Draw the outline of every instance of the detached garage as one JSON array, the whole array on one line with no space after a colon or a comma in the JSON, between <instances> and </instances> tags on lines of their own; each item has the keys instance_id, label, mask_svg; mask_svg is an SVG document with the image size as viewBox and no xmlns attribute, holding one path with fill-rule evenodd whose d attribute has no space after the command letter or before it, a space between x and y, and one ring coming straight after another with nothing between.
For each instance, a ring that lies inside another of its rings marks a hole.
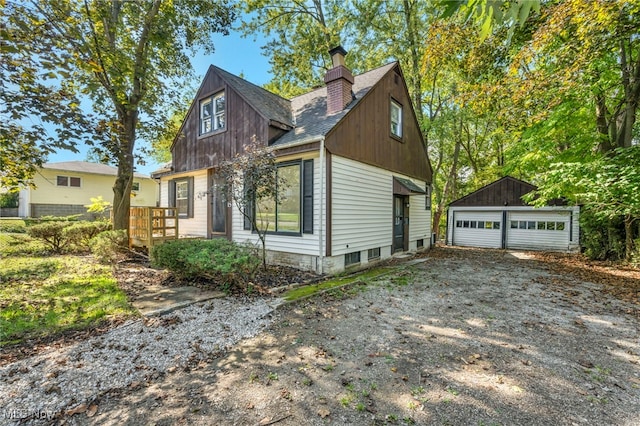
<instances>
[{"instance_id":1,"label":"detached garage","mask_svg":"<svg viewBox=\"0 0 640 426\"><path fill-rule=\"evenodd\" d=\"M562 200L557 200L549 205L537 208L525 204L521 197L537 188L532 184L507 176L449 204L447 220L447 244L452 245L491 248L534 250L570 251L579 250L579 206L566 206Z\"/></svg>"}]
</instances>

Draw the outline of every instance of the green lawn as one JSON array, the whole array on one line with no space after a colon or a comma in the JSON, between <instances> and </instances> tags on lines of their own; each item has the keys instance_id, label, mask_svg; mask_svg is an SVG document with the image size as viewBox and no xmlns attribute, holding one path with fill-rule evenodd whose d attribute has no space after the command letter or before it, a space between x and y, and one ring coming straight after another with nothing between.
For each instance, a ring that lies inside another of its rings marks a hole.
<instances>
[{"instance_id":1,"label":"green lawn","mask_svg":"<svg viewBox=\"0 0 640 426\"><path fill-rule=\"evenodd\" d=\"M110 317L135 315L135 311L130 305L125 294L118 286L109 267L95 263L91 257L69 256L42 257L24 256L7 256L5 252L0 260L0 347L9 344L18 343L25 339L54 334L65 330L86 328Z\"/></svg>"}]
</instances>

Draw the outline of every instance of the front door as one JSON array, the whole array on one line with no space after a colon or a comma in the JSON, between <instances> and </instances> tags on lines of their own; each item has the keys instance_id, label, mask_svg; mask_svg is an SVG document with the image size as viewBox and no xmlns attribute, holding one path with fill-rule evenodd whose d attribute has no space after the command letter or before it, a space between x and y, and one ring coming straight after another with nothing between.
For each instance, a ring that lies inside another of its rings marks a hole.
<instances>
[{"instance_id":1,"label":"front door","mask_svg":"<svg viewBox=\"0 0 640 426\"><path fill-rule=\"evenodd\" d=\"M211 182L210 200L211 228L211 237L222 236L227 236L227 221L228 213L227 202L222 191L223 182L221 178L212 175Z\"/></svg>"},{"instance_id":2,"label":"front door","mask_svg":"<svg viewBox=\"0 0 640 426\"><path fill-rule=\"evenodd\" d=\"M399 195L394 195L393 239L393 252L407 250L407 242L406 240L408 224L408 211L405 211L406 199L407 197Z\"/></svg>"}]
</instances>

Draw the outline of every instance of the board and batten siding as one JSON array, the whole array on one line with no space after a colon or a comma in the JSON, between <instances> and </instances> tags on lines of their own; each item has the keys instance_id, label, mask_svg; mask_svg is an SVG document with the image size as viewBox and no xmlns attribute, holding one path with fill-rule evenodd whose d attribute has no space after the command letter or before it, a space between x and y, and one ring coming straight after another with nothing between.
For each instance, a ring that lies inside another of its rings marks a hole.
<instances>
[{"instance_id":1,"label":"board and batten siding","mask_svg":"<svg viewBox=\"0 0 640 426\"><path fill-rule=\"evenodd\" d=\"M409 177L356 161L333 155L332 160L332 225L332 243L331 252L333 256L380 247L392 246L393 208L393 176L409 179ZM430 210L425 210L425 195L410 197L409 228L409 245L415 247L416 239L428 239L430 234ZM421 187L425 187L425 182L413 178L412 182Z\"/></svg>"},{"instance_id":2,"label":"board and batten siding","mask_svg":"<svg viewBox=\"0 0 640 426\"><path fill-rule=\"evenodd\" d=\"M311 256L319 256L320 206L320 163L318 152L314 152L284 157L279 157L278 162L313 159L313 233L309 234L303 233L299 235L285 235L273 233L268 233L266 237L266 248L271 251ZM237 242L250 242L259 246L260 244L257 233L244 229L244 218L240 210L234 205L232 209L232 239ZM323 239L326 234L326 230L323 225ZM278 255L274 253L273 258L277 261Z\"/></svg>"},{"instance_id":3,"label":"board and batten siding","mask_svg":"<svg viewBox=\"0 0 640 426\"><path fill-rule=\"evenodd\" d=\"M208 237L207 222L207 217L208 213L207 206L207 195L199 197L198 194L204 194L208 189L207 170L201 170L187 174L177 174L164 177L161 179L160 192L160 206L167 207L170 205L168 197L168 186L170 180L177 179L184 177L194 177L193 204L193 218L179 218L179 236L193 236Z\"/></svg>"}]
</instances>

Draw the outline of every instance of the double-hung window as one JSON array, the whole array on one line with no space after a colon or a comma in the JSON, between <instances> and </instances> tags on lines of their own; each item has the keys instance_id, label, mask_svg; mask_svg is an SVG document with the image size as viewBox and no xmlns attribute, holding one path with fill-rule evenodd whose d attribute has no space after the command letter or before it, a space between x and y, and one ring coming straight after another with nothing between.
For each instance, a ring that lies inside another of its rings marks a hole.
<instances>
[{"instance_id":1,"label":"double-hung window","mask_svg":"<svg viewBox=\"0 0 640 426\"><path fill-rule=\"evenodd\" d=\"M187 218L193 217L193 177L186 177L172 180L169 183L169 206L177 209L178 217Z\"/></svg>"},{"instance_id":2,"label":"double-hung window","mask_svg":"<svg viewBox=\"0 0 640 426\"><path fill-rule=\"evenodd\" d=\"M225 127L225 113L226 109L225 100L225 95L224 90L213 95L200 100L200 135L202 135L222 129Z\"/></svg>"},{"instance_id":3,"label":"double-hung window","mask_svg":"<svg viewBox=\"0 0 640 426\"><path fill-rule=\"evenodd\" d=\"M402 129L403 124L402 121L402 105L395 101L396 100L391 99L390 104L390 121L391 125L390 127L391 131L391 135L397 138L401 139L403 134Z\"/></svg>"}]
</instances>

